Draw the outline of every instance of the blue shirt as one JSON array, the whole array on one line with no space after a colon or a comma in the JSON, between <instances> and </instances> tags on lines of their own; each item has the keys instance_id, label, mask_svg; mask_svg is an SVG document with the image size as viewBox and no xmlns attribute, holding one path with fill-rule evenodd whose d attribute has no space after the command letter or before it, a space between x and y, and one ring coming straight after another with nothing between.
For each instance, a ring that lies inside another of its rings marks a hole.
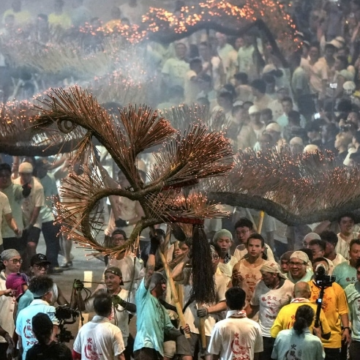
<instances>
[{"instance_id":1,"label":"blue shirt","mask_svg":"<svg viewBox=\"0 0 360 360\"><path fill-rule=\"evenodd\" d=\"M164 332L167 330L174 329L167 312L165 309L155 297L151 295L150 291L146 289L143 278L136 293L135 300L137 311L137 320L136 324L137 328L137 332L134 344L134 351L144 348L149 348L154 349L163 356L164 354L163 350L164 336Z\"/></svg>"},{"instance_id":2,"label":"blue shirt","mask_svg":"<svg viewBox=\"0 0 360 360\"><path fill-rule=\"evenodd\" d=\"M346 287L345 291L348 302L351 324L351 330L352 328L351 337L352 339L358 342L360 341L360 282L357 281L355 284L351 284Z\"/></svg>"},{"instance_id":3,"label":"blue shirt","mask_svg":"<svg viewBox=\"0 0 360 360\"><path fill-rule=\"evenodd\" d=\"M273 359L282 360L286 359L309 360L324 360L323 346L320 339L316 336L310 333L309 329L304 330L303 334L299 335L292 329L288 330L284 330L280 331L275 340L275 341L271 357Z\"/></svg>"},{"instance_id":4,"label":"blue shirt","mask_svg":"<svg viewBox=\"0 0 360 360\"><path fill-rule=\"evenodd\" d=\"M353 284L357 281L357 271L354 267L350 266L348 262L345 262L341 263L335 267L332 275L335 276L336 280L335 280L344 290L348 285Z\"/></svg>"},{"instance_id":5,"label":"blue shirt","mask_svg":"<svg viewBox=\"0 0 360 360\"><path fill-rule=\"evenodd\" d=\"M20 298L18 304L16 317L20 312L20 311L24 309L29 306L34 299L34 297L32 293L28 288L23 295Z\"/></svg>"}]
</instances>

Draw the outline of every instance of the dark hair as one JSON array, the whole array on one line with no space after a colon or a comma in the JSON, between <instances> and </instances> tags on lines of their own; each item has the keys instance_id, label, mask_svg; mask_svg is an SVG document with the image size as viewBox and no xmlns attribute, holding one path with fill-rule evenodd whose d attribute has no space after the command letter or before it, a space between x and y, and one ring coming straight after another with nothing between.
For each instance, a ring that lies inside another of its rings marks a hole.
<instances>
[{"instance_id":1,"label":"dark hair","mask_svg":"<svg viewBox=\"0 0 360 360\"><path fill-rule=\"evenodd\" d=\"M274 84L275 82L276 81L274 76L268 73L265 73L262 77L262 78L265 82L267 84Z\"/></svg>"},{"instance_id":2,"label":"dark hair","mask_svg":"<svg viewBox=\"0 0 360 360\"><path fill-rule=\"evenodd\" d=\"M360 245L360 239L353 239L350 241L349 248L351 250L353 245Z\"/></svg>"},{"instance_id":3,"label":"dark hair","mask_svg":"<svg viewBox=\"0 0 360 360\"><path fill-rule=\"evenodd\" d=\"M247 247L248 245L250 240L254 239L262 241L261 242L261 246L263 247L265 246L265 242L263 237L261 237L263 236L257 233L252 233L254 234L251 234L247 241Z\"/></svg>"},{"instance_id":4,"label":"dark hair","mask_svg":"<svg viewBox=\"0 0 360 360\"><path fill-rule=\"evenodd\" d=\"M260 79L255 79L257 80L253 80L251 84L251 87L255 88L256 90L263 94L265 94L266 90L266 84L264 80Z\"/></svg>"},{"instance_id":5,"label":"dark hair","mask_svg":"<svg viewBox=\"0 0 360 360\"><path fill-rule=\"evenodd\" d=\"M240 72L236 74L235 73L234 78L237 80L243 83L244 84L248 84L248 76L247 74L243 72Z\"/></svg>"},{"instance_id":6,"label":"dark hair","mask_svg":"<svg viewBox=\"0 0 360 360\"><path fill-rule=\"evenodd\" d=\"M163 229L159 228L155 229L155 235L160 236L161 236L165 237L166 235L165 231Z\"/></svg>"},{"instance_id":7,"label":"dark hair","mask_svg":"<svg viewBox=\"0 0 360 360\"><path fill-rule=\"evenodd\" d=\"M238 287L233 287L229 289L228 289L225 294L226 299L226 303L230 310L240 310L244 307L245 303L246 295L245 291L242 288Z\"/></svg>"},{"instance_id":8,"label":"dark hair","mask_svg":"<svg viewBox=\"0 0 360 360\"><path fill-rule=\"evenodd\" d=\"M101 316L106 317L110 315L112 310L112 301L110 296L106 293L101 293L97 295L96 295L94 299L94 309L97 315Z\"/></svg>"},{"instance_id":9,"label":"dark hair","mask_svg":"<svg viewBox=\"0 0 360 360\"><path fill-rule=\"evenodd\" d=\"M205 82L210 83L212 82L212 80L211 76L207 74L203 74L201 77L201 80Z\"/></svg>"},{"instance_id":10,"label":"dark hair","mask_svg":"<svg viewBox=\"0 0 360 360\"><path fill-rule=\"evenodd\" d=\"M8 171L11 175L12 170L11 172L11 168L9 164L5 163L1 163L0 166L0 171L4 171L2 170Z\"/></svg>"},{"instance_id":11,"label":"dark hair","mask_svg":"<svg viewBox=\"0 0 360 360\"><path fill-rule=\"evenodd\" d=\"M357 270L360 266L360 260L359 258L356 262L355 267Z\"/></svg>"},{"instance_id":12,"label":"dark hair","mask_svg":"<svg viewBox=\"0 0 360 360\"><path fill-rule=\"evenodd\" d=\"M40 312L40 313L36 314L32 319L32 330L36 338L40 344L47 344L51 337L53 329L53 324L48 315Z\"/></svg>"},{"instance_id":13,"label":"dark hair","mask_svg":"<svg viewBox=\"0 0 360 360\"><path fill-rule=\"evenodd\" d=\"M250 229L251 230L253 230L253 225L252 221L247 218L240 218L235 224L234 228L235 230L240 227L246 227Z\"/></svg>"},{"instance_id":14,"label":"dark hair","mask_svg":"<svg viewBox=\"0 0 360 360\"><path fill-rule=\"evenodd\" d=\"M294 329L297 334L298 335L304 334L303 333L305 328L309 327L312 323L314 319L314 315L315 315L314 311L310 306L306 305L301 305L297 310L295 316L295 322L293 326Z\"/></svg>"},{"instance_id":15,"label":"dark hair","mask_svg":"<svg viewBox=\"0 0 360 360\"><path fill-rule=\"evenodd\" d=\"M332 231L331 231L326 230L321 233L320 234L321 240L328 242L336 246L338 242L338 238L336 234Z\"/></svg>"},{"instance_id":16,"label":"dark hair","mask_svg":"<svg viewBox=\"0 0 360 360\"><path fill-rule=\"evenodd\" d=\"M267 108L264 109L260 111L261 115L268 115L271 119L273 118L273 114L271 109Z\"/></svg>"},{"instance_id":17,"label":"dark hair","mask_svg":"<svg viewBox=\"0 0 360 360\"><path fill-rule=\"evenodd\" d=\"M291 102L289 103L293 104L293 100L291 99L292 98L287 96L285 97L280 101L283 102Z\"/></svg>"},{"instance_id":18,"label":"dark hair","mask_svg":"<svg viewBox=\"0 0 360 360\"><path fill-rule=\"evenodd\" d=\"M191 59L189 63L191 69L194 65L200 64L200 65L202 64L202 60L200 58L196 57L196 58Z\"/></svg>"},{"instance_id":19,"label":"dark hair","mask_svg":"<svg viewBox=\"0 0 360 360\"><path fill-rule=\"evenodd\" d=\"M126 240L127 240L126 232L121 229L116 229L112 232L111 236L113 237L113 236L118 234L123 235L125 241Z\"/></svg>"},{"instance_id":20,"label":"dark hair","mask_svg":"<svg viewBox=\"0 0 360 360\"><path fill-rule=\"evenodd\" d=\"M355 223L355 218L354 214L350 213L345 213L343 214L342 215L338 217L338 223L340 223L342 219L342 218L347 217L351 218ZM356 132L359 133L359 137L360 135L360 131Z\"/></svg>"},{"instance_id":21,"label":"dark hair","mask_svg":"<svg viewBox=\"0 0 360 360\"><path fill-rule=\"evenodd\" d=\"M29 290L34 294L34 298L41 298L48 292L52 289L53 285L53 281L50 277L41 275L42 276L37 276L31 279L30 283L29 284Z\"/></svg>"},{"instance_id":22,"label":"dark hair","mask_svg":"<svg viewBox=\"0 0 360 360\"><path fill-rule=\"evenodd\" d=\"M343 68L345 68L345 70L348 66L348 60L346 56L344 55L339 55L335 58L341 62L342 62Z\"/></svg>"},{"instance_id":23,"label":"dark hair","mask_svg":"<svg viewBox=\"0 0 360 360\"><path fill-rule=\"evenodd\" d=\"M309 242L310 247L311 246L313 245L317 245L322 249L320 250L325 251L326 247L326 245L325 241L317 239L314 239Z\"/></svg>"},{"instance_id":24,"label":"dark hair","mask_svg":"<svg viewBox=\"0 0 360 360\"><path fill-rule=\"evenodd\" d=\"M306 248L302 248L297 251L301 251L307 254L310 261L311 263L313 258L312 251L310 249Z\"/></svg>"},{"instance_id":25,"label":"dark hair","mask_svg":"<svg viewBox=\"0 0 360 360\"><path fill-rule=\"evenodd\" d=\"M298 111L292 110L288 113L288 118L290 123L291 122L294 124L299 125L300 123L300 113Z\"/></svg>"},{"instance_id":26,"label":"dark hair","mask_svg":"<svg viewBox=\"0 0 360 360\"><path fill-rule=\"evenodd\" d=\"M233 102L233 94L231 93L232 92L226 89L224 89L219 92L218 97L220 97L226 99L231 103Z\"/></svg>"}]
</instances>

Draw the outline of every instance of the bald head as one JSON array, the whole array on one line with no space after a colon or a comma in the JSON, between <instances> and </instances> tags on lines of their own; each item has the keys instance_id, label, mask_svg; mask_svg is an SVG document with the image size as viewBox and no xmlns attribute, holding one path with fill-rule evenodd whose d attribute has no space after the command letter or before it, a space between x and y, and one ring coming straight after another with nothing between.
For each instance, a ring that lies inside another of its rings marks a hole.
<instances>
[{"instance_id":1,"label":"bald head","mask_svg":"<svg viewBox=\"0 0 360 360\"><path fill-rule=\"evenodd\" d=\"M294 287L294 292L295 298L310 298L311 294L311 292L309 284L306 282L297 282Z\"/></svg>"}]
</instances>

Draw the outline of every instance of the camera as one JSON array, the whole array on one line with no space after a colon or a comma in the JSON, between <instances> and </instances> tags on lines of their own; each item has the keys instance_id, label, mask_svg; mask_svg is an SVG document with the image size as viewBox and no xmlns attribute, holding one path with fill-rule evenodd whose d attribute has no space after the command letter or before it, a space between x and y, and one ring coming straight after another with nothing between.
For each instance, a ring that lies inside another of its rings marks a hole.
<instances>
[{"instance_id":1,"label":"camera","mask_svg":"<svg viewBox=\"0 0 360 360\"><path fill-rule=\"evenodd\" d=\"M318 287L330 287L335 282L335 278L334 276L326 275L326 270L323 264L319 264L316 268L315 275L315 282Z\"/></svg>"},{"instance_id":2,"label":"camera","mask_svg":"<svg viewBox=\"0 0 360 360\"><path fill-rule=\"evenodd\" d=\"M69 342L74 339L74 337L70 331L65 327L65 324L72 324L76 322L76 318L81 314L79 312L71 308L67 305L63 305L56 308L55 316L59 321L59 332L57 335L58 341L61 343Z\"/></svg>"}]
</instances>

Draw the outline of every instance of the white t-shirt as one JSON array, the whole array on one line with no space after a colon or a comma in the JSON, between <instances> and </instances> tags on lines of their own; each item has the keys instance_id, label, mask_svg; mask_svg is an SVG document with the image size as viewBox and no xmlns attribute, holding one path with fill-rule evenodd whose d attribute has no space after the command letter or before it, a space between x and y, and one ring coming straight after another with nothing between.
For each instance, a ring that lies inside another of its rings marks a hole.
<instances>
[{"instance_id":1,"label":"white t-shirt","mask_svg":"<svg viewBox=\"0 0 360 360\"><path fill-rule=\"evenodd\" d=\"M2 221L4 216L9 214L12 212L11 209L9 201L7 196L1 192L0 193L0 230L2 227ZM2 230L0 233L0 246L3 242L2 235Z\"/></svg>"},{"instance_id":2,"label":"white t-shirt","mask_svg":"<svg viewBox=\"0 0 360 360\"><path fill-rule=\"evenodd\" d=\"M239 311L228 311L227 314L226 319L218 322L214 327L208 348L208 352L212 354L219 355L221 360L239 359L244 360L254 360L254 353L258 353L263 351L263 342L259 324L252 320L246 317L242 318L229 318Z\"/></svg>"},{"instance_id":3,"label":"white t-shirt","mask_svg":"<svg viewBox=\"0 0 360 360\"><path fill-rule=\"evenodd\" d=\"M257 285L253 297L251 301L251 305L259 306L259 322L262 334L265 337L271 337L270 330L277 315L281 307L291 302L294 286L294 285L290 280L285 280L283 284L280 288L274 289L269 289L261 280Z\"/></svg>"},{"instance_id":4,"label":"white t-shirt","mask_svg":"<svg viewBox=\"0 0 360 360\"><path fill-rule=\"evenodd\" d=\"M22 203L22 207L24 224L26 226L29 224L33 211L35 207L41 207L45 205L45 200L44 191L43 187L39 181L39 180L33 177L30 184L31 186L31 191L28 197L23 199ZM34 226L41 229L41 218L40 213ZM20 177L13 180L14 184L18 184L22 185L21 183L21 179Z\"/></svg>"},{"instance_id":5,"label":"white t-shirt","mask_svg":"<svg viewBox=\"0 0 360 360\"><path fill-rule=\"evenodd\" d=\"M203 306L208 307L214 305L219 302L225 301L225 293L229 282L229 278L221 274L215 274L214 277L215 285L216 301L214 304L210 304L198 305L194 302L190 303L187 307L184 313L185 318L186 322L189 326L192 333L199 334L199 318L197 315L197 309ZM206 336L210 336L214 326L217 321L221 320L221 315L217 314L209 314L205 319L205 332Z\"/></svg>"},{"instance_id":6,"label":"white t-shirt","mask_svg":"<svg viewBox=\"0 0 360 360\"><path fill-rule=\"evenodd\" d=\"M341 254L337 253L335 258L336 259L332 260L332 262L334 266L334 268L338 265L343 262L346 262L347 261Z\"/></svg>"},{"instance_id":7,"label":"white t-shirt","mask_svg":"<svg viewBox=\"0 0 360 360\"><path fill-rule=\"evenodd\" d=\"M14 320L14 312L16 301L16 297L2 295L0 298L0 326L7 332L12 335L15 329ZM0 276L0 291L6 290L6 276L4 271L1 271ZM6 343L6 339L0 336L0 343Z\"/></svg>"},{"instance_id":8,"label":"white t-shirt","mask_svg":"<svg viewBox=\"0 0 360 360\"><path fill-rule=\"evenodd\" d=\"M22 360L25 360L27 352L33 345L37 343L37 340L32 330L32 318L39 313L44 313L48 315L54 325L58 325L59 323L55 316L55 307L49 305L47 302L40 299L34 299L29 306L20 311L16 320L16 332L21 338L22 345L23 349Z\"/></svg>"},{"instance_id":9,"label":"white t-shirt","mask_svg":"<svg viewBox=\"0 0 360 360\"><path fill-rule=\"evenodd\" d=\"M129 335L129 313L122 306L118 305L116 309L113 305L112 312L109 318L111 324L113 324L118 327L121 331L124 345L126 346ZM116 295L122 299L134 303L134 299L128 299L128 291L122 288L120 292ZM90 312L94 311L93 302L94 299L91 299L86 305L86 311ZM106 286L101 284L96 288L95 292L101 289L104 293L108 293L107 292Z\"/></svg>"},{"instance_id":10,"label":"white t-shirt","mask_svg":"<svg viewBox=\"0 0 360 360\"><path fill-rule=\"evenodd\" d=\"M316 336L311 334L308 328L302 335L298 336L293 329L280 331L280 332L276 338L272 353L271 358L278 360L288 359L315 360L322 360L326 357L323 350L323 346L320 339Z\"/></svg>"},{"instance_id":11,"label":"white t-shirt","mask_svg":"<svg viewBox=\"0 0 360 360\"><path fill-rule=\"evenodd\" d=\"M82 327L79 331L73 346L74 351L82 355L82 359L111 360L117 359L118 355L122 354L125 349L121 332L119 328L110 323L109 319L96 315L95 315L93 319Z\"/></svg>"}]
</instances>

